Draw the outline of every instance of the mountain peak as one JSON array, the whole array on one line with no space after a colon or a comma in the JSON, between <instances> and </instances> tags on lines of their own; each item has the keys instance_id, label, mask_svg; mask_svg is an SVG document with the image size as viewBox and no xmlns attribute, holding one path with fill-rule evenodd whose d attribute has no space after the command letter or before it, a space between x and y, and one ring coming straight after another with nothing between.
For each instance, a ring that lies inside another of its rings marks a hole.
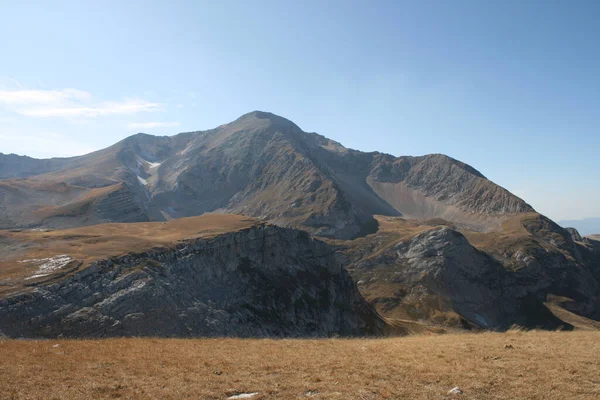
<instances>
[{"instance_id":1,"label":"mountain peak","mask_svg":"<svg viewBox=\"0 0 600 400\"><path fill-rule=\"evenodd\" d=\"M270 125L281 126L291 126L295 127L299 129L295 123L285 118L270 112L256 110L243 115L232 123L237 123L241 122L246 123L258 120L264 123L265 122Z\"/></svg>"}]
</instances>

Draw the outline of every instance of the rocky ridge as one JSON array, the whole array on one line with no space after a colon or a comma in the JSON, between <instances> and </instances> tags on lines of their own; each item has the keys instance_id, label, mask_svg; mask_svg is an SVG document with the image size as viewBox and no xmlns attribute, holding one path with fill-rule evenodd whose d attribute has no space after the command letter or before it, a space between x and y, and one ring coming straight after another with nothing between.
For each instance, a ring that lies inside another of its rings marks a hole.
<instances>
[{"instance_id":1,"label":"rocky ridge","mask_svg":"<svg viewBox=\"0 0 600 400\"><path fill-rule=\"evenodd\" d=\"M225 336L248 337L314 337L366 335L382 334L384 323L360 295L355 285L329 246L300 231L268 225L259 225L236 232L223 234L211 239L181 240L174 249L161 248L99 260L80 270L58 279L43 277L27 285L32 289L0 299L0 331L11 337L58 337L153 336L201 337Z\"/></svg>"},{"instance_id":2,"label":"rocky ridge","mask_svg":"<svg viewBox=\"0 0 600 400\"><path fill-rule=\"evenodd\" d=\"M394 319L427 322L449 327L478 327L486 329L504 330L515 324L525 327L551 329L572 327L568 321L562 320L550 312L547 302L554 297L563 299L561 306L571 313L593 320L600 320L600 247L591 243L579 243L572 239L572 232L564 230L546 218L537 214L528 214L506 223L502 231L493 233L469 232L458 232L455 227L430 223L411 228L411 233L401 238L386 237L384 231L364 239L376 244L370 248L352 244L342 247L349 258L347 268L359 283L360 290L382 315Z\"/></svg>"}]
</instances>

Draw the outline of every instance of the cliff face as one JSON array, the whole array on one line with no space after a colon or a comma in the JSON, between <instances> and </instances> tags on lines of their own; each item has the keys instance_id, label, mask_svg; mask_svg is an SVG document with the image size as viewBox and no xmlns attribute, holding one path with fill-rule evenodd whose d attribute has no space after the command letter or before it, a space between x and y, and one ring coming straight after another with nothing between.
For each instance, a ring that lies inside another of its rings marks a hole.
<instances>
[{"instance_id":1,"label":"cliff face","mask_svg":"<svg viewBox=\"0 0 600 400\"><path fill-rule=\"evenodd\" d=\"M174 249L159 249L96 261L86 268L67 277L37 284L32 292L13 295L0 300L0 331L11 337L92 337L141 335L191 337L203 336L272 337L376 335L383 331L383 322L361 296L347 272L343 269L330 247L300 231L270 226L258 226L213 238L181 241Z\"/></svg>"},{"instance_id":2,"label":"cliff face","mask_svg":"<svg viewBox=\"0 0 600 400\"><path fill-rule=\"evenodd\" d=\"M527 214L506 223L502 232L459 232L452 226L440 226L435 223L404 227L409 222L401 222L401 227L394 227L396 236L385 230L362 240L375 244L370 247L360 243L348 245L345 251L348 257L348 268L359 284L362 293L385 316L393 319L418 321L454 327L476 326L487 329L508 329L512 324L549 329L561 327L569 328L571 323L552 313L548 306L550 300L560 298L562 308L579 316L593 320L600 320L600 268L598 247L593 243L580 243L573 241L570 234L543 216L536 214Z\"/></svg>"}]
</instances>

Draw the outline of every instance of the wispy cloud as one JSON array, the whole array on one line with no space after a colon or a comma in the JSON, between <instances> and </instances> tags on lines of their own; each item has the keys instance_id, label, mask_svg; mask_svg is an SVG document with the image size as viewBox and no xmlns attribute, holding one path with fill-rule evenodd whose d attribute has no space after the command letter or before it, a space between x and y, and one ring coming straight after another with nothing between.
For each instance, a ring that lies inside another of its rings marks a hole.
<instances>
[{"instance_id":1,"label":"wispy cloud","mask_svg":"<svg viewBox=\"0 0 600 400\"><path fill-rule=\"evenodd\" d=\"M140 123L129 123L128 126L129 129L149 129L160 128L171 127L180 126L179 122L142 122Z\"/></svg>"},{"instance_id":2,"label":"wispy cloud","mask_svg":"<svg viewBox=\"0 0 600 400\"><path fill-rule=\"evenodd\" d=\"M0 104L8 110L24 116L33 117L89 118L119 114L133 114L141 112L152 112L161 110L163 106L159 103L149 102L142 99L132 98L116 101L97 102L89 92L71 88L60 90L0 90Z\"/></svg>"},{"instance_id":3,"label":"wispy cloud","mask_svg":"<svg viewBox=\"0 0 600 400\"><path fill-rule=\"evenodd\" d=\"M9 133L0 133L0 140L3 146L1 151L7 153L11 152L22 155L27 155L35 157L63 157L87 154L97 149L89 144L61 134L53 132L26 132L20 131L18 132L12 131Z\"/></svg>"}]
</instances>

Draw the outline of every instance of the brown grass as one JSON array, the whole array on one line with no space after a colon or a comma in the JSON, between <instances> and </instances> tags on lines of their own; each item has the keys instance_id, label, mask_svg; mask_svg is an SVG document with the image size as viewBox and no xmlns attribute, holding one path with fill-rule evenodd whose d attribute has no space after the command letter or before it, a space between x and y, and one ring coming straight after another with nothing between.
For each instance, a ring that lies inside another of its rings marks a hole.
<instances>
[{"instance_id":1,"label":"brown grass","mask_svg":"<svg viewBox=\"0 0 600 400\"><path fill-rule=\"evenodd\" d=\"M36 272L37 266L19 262L20 260L46 258L66 253L84 268L93 261L134 252L144 252L156 247L169 247L184 239L201 238L210 238L228 232L234 232L259 224L257 220L245 216L235 215L207 214L203 216L184 218L163 222L133 223L111 223L79 228L41 232L28 230L14 231L0 231L0 280L4 279L14 283L20 283L26 276ZM19 284L13 284L9 286L0 286L0 295L5 292L12 292L23 289Z\"/></svg>"},{"instance_id":2,"label":"brown grass","mask_svg":"<svg viewBox=\"0 0 600 400\"><path fill-rule=\"evenodd\" d=\"M422 232L433 229L436 225L449 225L451 224L441 219L420 220L418 219L406 219L399 217L391 217L379 215L373 216L377 220L378 228L377 232L351 240L342 240L323 238L319 238L350 253L358 251L362 249L371 249L365 259L375 258L401 241L408 240Z\"/></svg>"},{"instance_id":3,"label":"brown grass","mask_svg":"<svg viewBox=\"0 0 600 400\"><path fill-rule=\"evenodd\" d=\"M76 216L85 214L91 207L94 202L103 197L122 188L124 185L122 182L117 184L101 188L95 188L85 192L81 197L74 201L60 206L45 206L34 211L32 214L38 220L42 221L47 218L59 216Z\"/></svg>"},{"instance_id":4,"label":"brown grass","mask_svg":"<svg viewBox=\"0 0 600 400\"><path fill-rule=\"evenodd\" d=\"M517 247L522 247L535 244L535 242L532 236L525 227L525 223L538 218L539 214L535 213L523 213L507 219L503 222L501 230L486 232L478 232L466 230L462 232L472 245L484 251L498 250L500 252Z\"/></svg>"},{"instance_id":5,"label":"brown grass","mask_svg":"<svg viewBox=\"0 0 600 400\"><path fill-rule=\"evenodd\" d=\"M254 399L434 399L455 398L445 393L457 385L464 391L463 399L600 399L600 332L530 332L512 331L503 334L495 333L425 336L386 339L326 340L250 340L228 339L187 340L167 339L128 339L57 341L0 341L0 399L90 399L111 398L134 399L221 399L242 392L260 392Z\"/></svg>"}]
</instances>

